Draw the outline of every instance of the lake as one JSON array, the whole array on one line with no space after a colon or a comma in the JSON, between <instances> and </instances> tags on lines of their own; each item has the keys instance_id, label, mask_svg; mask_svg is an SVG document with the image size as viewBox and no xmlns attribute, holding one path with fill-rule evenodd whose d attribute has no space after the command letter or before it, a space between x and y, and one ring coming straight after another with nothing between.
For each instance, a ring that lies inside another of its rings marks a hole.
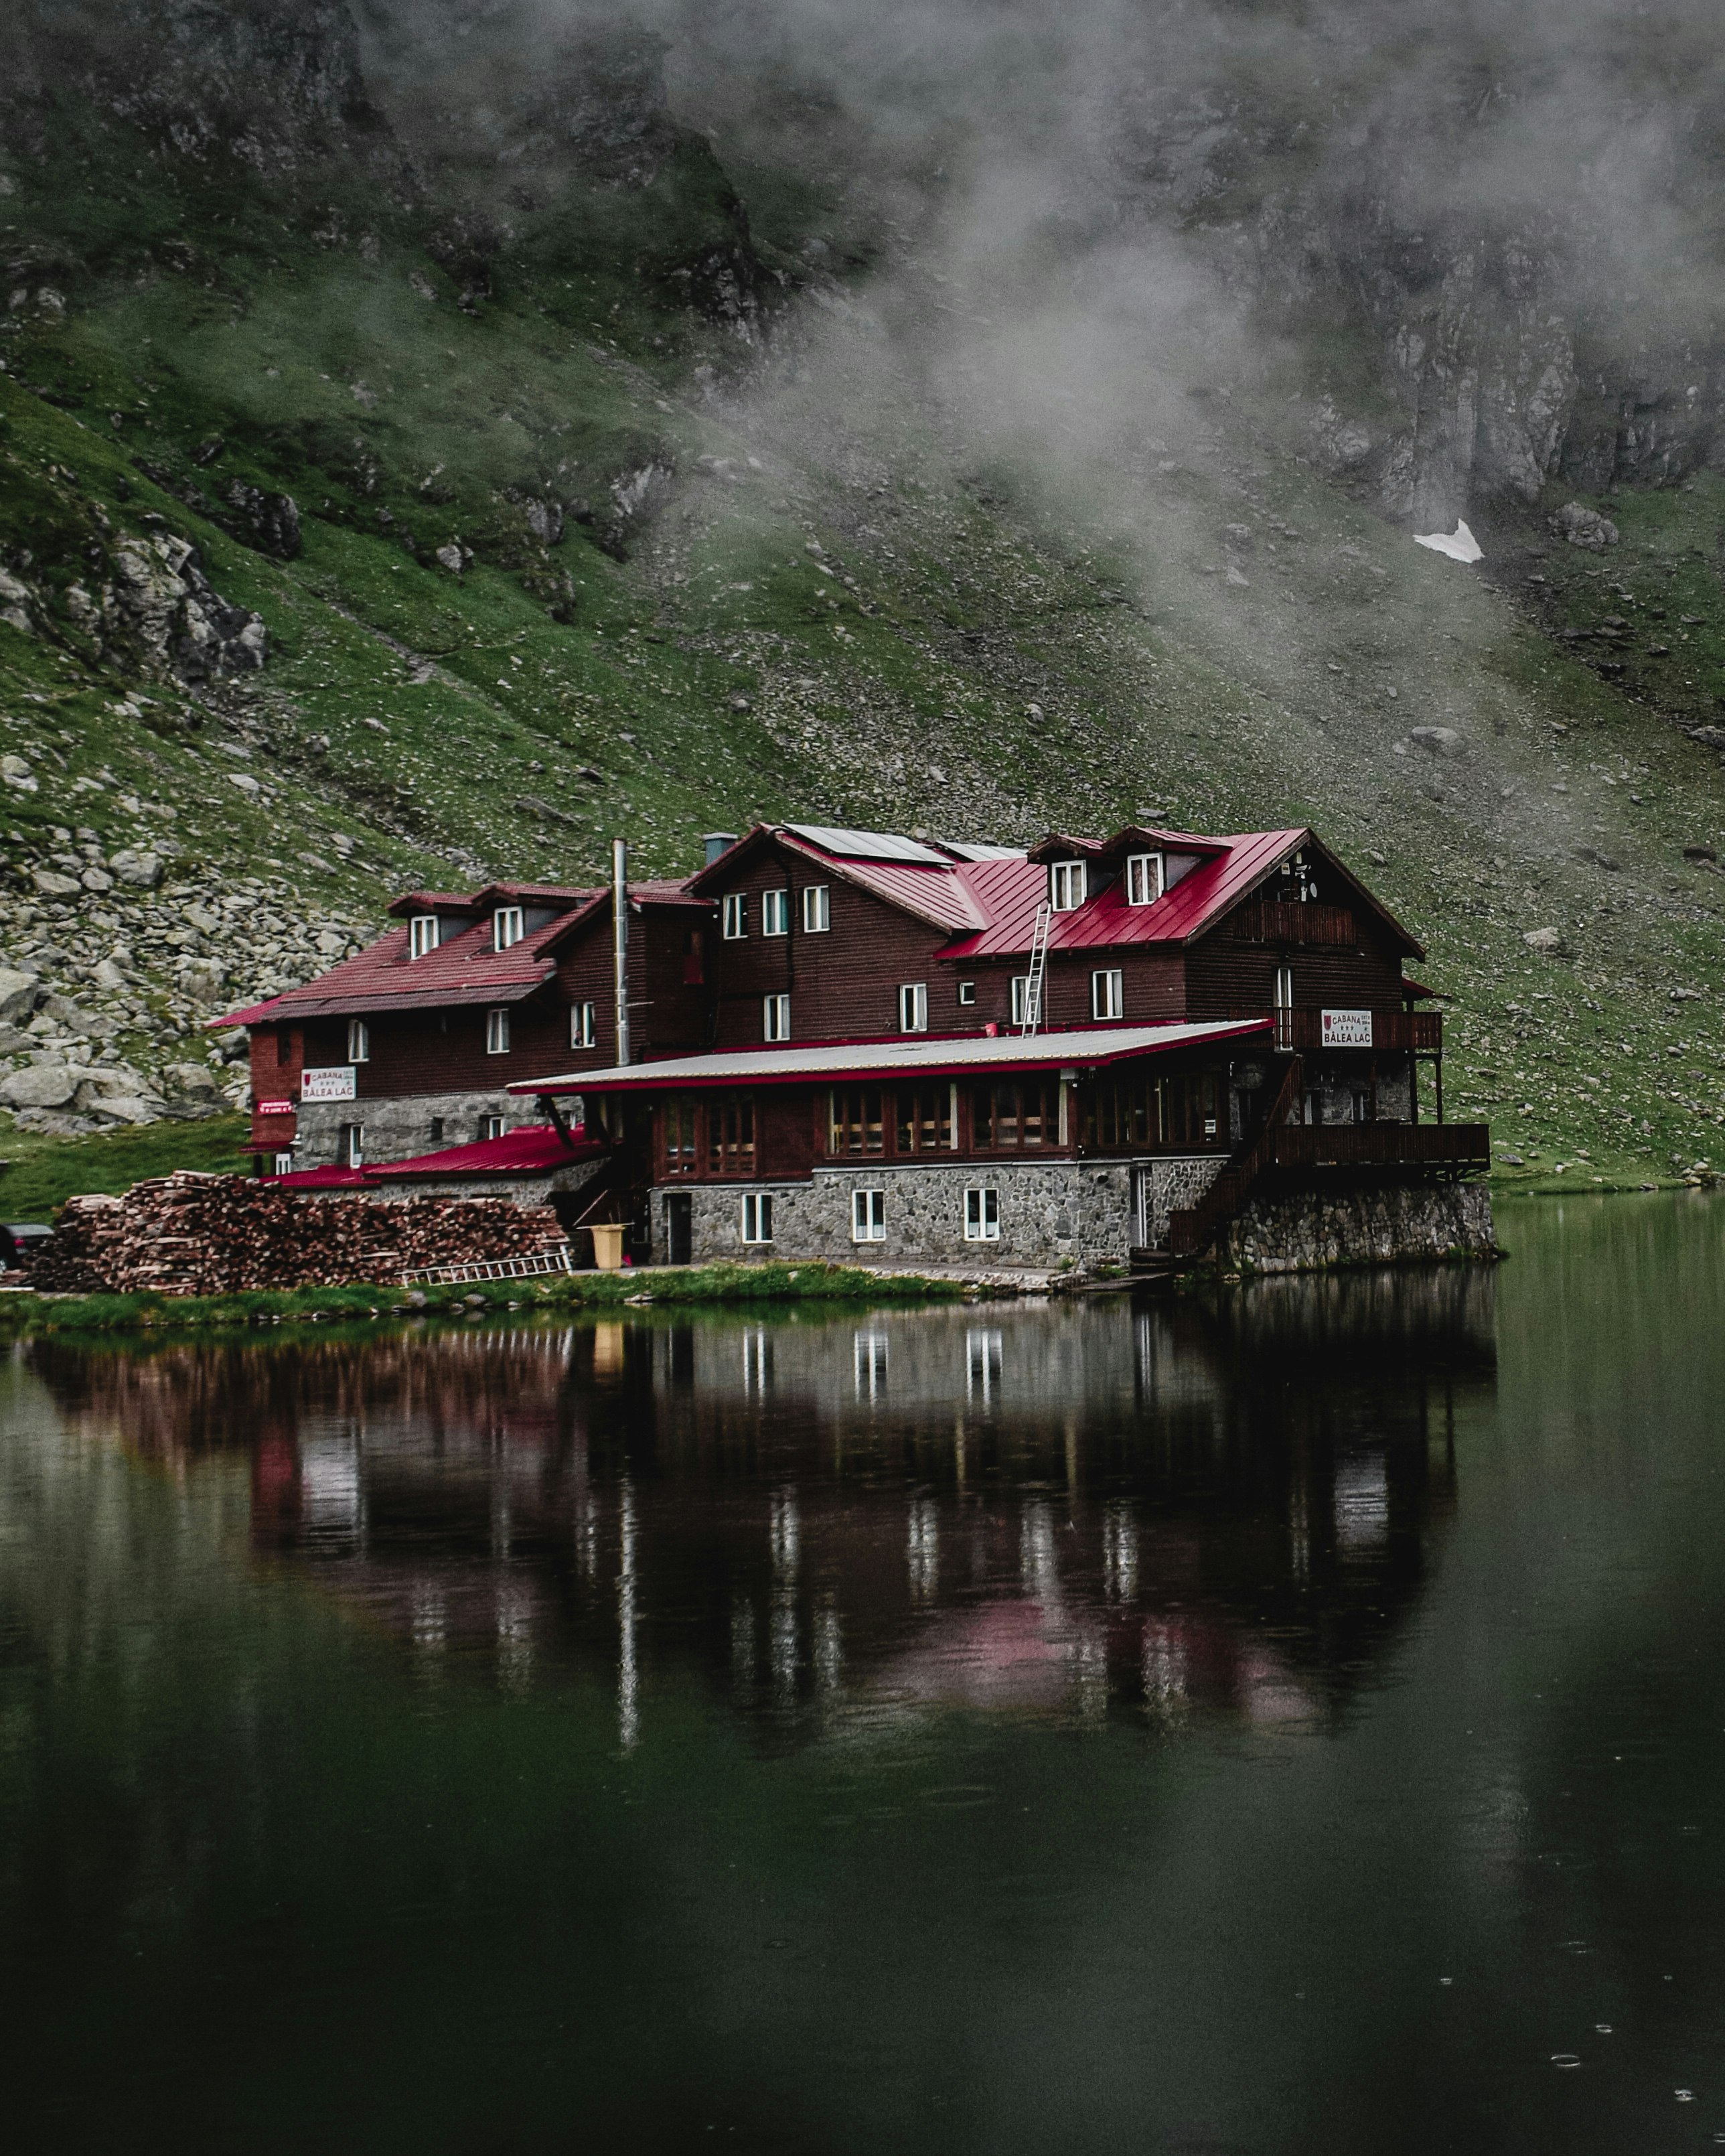
<instances>
[{"instance_id":1,"label":"lake","mask_svg":"<svg viewBox=\"0 0 1725 2156\"><path fill-rule=\"evenodd\" d=\"M178 2152L768 2151L815 2156L1692 2150L1725 2140L1725 1202L1670 1194L1505 1207L1503 1266L1268 1281L1189 1300L612 1318L143 1346L27 1342L0 1368L0 2008L13 2145L79 2153L168 2139Z\"/></svg>"}]
</instances>

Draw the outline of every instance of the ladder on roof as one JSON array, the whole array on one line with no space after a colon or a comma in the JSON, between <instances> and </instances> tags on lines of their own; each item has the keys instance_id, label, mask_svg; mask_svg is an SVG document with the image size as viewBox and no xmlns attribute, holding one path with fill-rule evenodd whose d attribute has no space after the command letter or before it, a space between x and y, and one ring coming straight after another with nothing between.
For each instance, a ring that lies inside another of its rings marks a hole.
<instances>
[{"instance_id":1,"label":"ladder on roof","mask_svg":"<svg viewBox=\"0 0 1725 2156\"><path fill-rule=\"evenodd\" d=\"M1042 1009L1048 946L1051 927L1052 907L1047 901L1039 906L1033 932L1029 969L1026 980L1021 1034L1027 1037L1041 1030Z\"/></svg>"}]
</instances>

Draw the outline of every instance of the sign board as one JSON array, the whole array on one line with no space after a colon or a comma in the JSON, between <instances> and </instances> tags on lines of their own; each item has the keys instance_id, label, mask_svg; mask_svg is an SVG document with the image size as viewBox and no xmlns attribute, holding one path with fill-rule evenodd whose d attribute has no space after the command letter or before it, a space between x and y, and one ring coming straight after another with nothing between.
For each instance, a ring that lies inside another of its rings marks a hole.
<instances>
[{"instance_id":1,"label":"sign board","mask_svg":"<svg viewBox=\"0 0 1725 2156\"><path fill-rule=\"evenodd\" d=\"M285 1116L294 1115L295 1104L289 1099L259 1100L256 1105L256 1113L264 1116Z\"/></svg>"},{"instance_id":2,"label":"sign board","mask_svg":"<svg viewBox=\"0 0 1725 2156\"><path fill-rule=\"evenodd\" d=\"M352 1101L357 1097L356 1067L350 1065L304 1070L301 1076L300 1098L302 1102Z\"/></svg>"},{"instance_id":3,"label":"sign board","mask_svg":"<svg viewBox=\"0 0 1725 2156\"><path fill-rule=\"evenodd\" d=\"M1321 1012L1321 1041L1324 1048L1370 1048L1373 1045L1373 1013L1368 1009L1325 1009Z\"/></svg>"}]
</instances>

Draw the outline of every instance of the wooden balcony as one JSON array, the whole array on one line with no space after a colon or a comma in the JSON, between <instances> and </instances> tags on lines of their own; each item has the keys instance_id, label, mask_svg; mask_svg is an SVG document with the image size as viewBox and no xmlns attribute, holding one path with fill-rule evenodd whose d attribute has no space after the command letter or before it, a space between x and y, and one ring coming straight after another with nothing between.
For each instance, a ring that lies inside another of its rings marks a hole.
<instances>
[{"instance_id":1,"label":"wooden balcony","mask_svg":"<svg viewBox=\"0 0 1725 2156\"><path fill-rule=\"evenodd\" d=\"M1266 901L1242 906L1235 920L1235 932L1241 939L1255 942L1352 947L1359 942L1354 916L1349 909L1313 903Z\"/></svg>"},{"instance_id":2,"label":"wooden balcony","mask_svg":"<svg viewBox=\"0 0 1725 2156\"><path fill-rule=\"evenodd\" d=\"M1371 1052L1384 1051L1441 1054L1443 1048L1443 1014L1435 1011L1378 1011L1372 1013L1373 1047ZM1320 1009L1299 1008L1277 1014L1277 1046L1307 1054L1325 1050Z\"/></svg>"},{"instance_id":3,"label":"wooden balcony","mask_svg":"<svg viewBox=\"0 0 1725 2156\"><path fill-rule=\"evenodd\" d=\"M1323 1125L1287 1124L1271 1132L1271 1164L1282 1168L1418 1166L1460 1170L1490 1165L1490 1127L1483 1124L1378 1123Z\"/></svg>"}]
</instances>

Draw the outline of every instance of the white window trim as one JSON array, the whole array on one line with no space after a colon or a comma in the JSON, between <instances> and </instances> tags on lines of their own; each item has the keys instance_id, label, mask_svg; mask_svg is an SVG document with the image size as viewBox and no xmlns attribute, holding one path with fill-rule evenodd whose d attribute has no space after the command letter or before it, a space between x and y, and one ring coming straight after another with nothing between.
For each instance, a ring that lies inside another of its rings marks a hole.
<instances>
[{"instance_id":1,"label":"white window trim","mask_svg":"<svg viewBox=\"0 0 1725 2156\"><path fill-rule=\"evenodd\" d=\"M593 1002L586 1001L571 1004L570 1045L577 1049L590 1049L598 1045L597 1006Z\"/></svg>"},{"instance_id":2,"label":"white window trim","mask_svg":"<svg viewBox=\"0 0 1725 2156\"><path fill-rule=\"evenodd\" d=\"M995 1241L1000 1239L999 1189L994 1186L973 1186L966 1189L965 1195L964 1239L968 1241Z\"/></svg>"},{"instance_id":3,"label":"white window trim","mask_svg":"<svg viewBox=\"0 0 1725 2156\"><path fill-rule=\"evenodd\" d=\"M927 988L925 983L902 984L899 990L899 1009L900 1031L906 1034L925 1033L928 1030Z\"/></svg>"},{"instance_id":4,"label":"white window trim","mask_svg":"<svg viewBox=\"0 0 1725 2156\"><path fill-rule=\"evenodd\" d=\"M364 1153L364 1126L361 1124L350 1124L342 1126L344 1161L342 1164L351 1168L358 1168L363 1165Z\"/></svg>"},{"instance_id":5,"label":"white window trim","mask_svg":"<svg viewBox=\"0 0 1725 2156\"><path fill-rule=\"evenodd\" d=\"M1021 1026L1024 1022L1029 1003L1029 975L1011 977L1009 1004L1011 1024L1015 1027Z\"/></svg>"},{"instance_id":6,"label":"white window trim","mask_svg":"<svg viewBox=\"0 0 1725 2156\"><path fill-rule=\"evenodd\" d=\"M769 1244L773 1240L773 1194L766 1192L745 1192L742 1197L739 1218L739 1238L744 1244L757 1245ZM765 1233L761 1232L764 1219Z\"/></svg>"},{"instance_id":7,"label":"white window trim","mask_svg":"<svg viewBox=\"0 0 1725 2156\"><path fill-rule=\"evenodd\" d=\"M347 1060L352 1065L369 1061L369 1026L364 1019L351 1019L348 1024L347 1044Z\"/></svg>"},{"instance_id":8,"label":"white window trim","mask_svg":"<svg viewBox=\"0 0 1725 2156\"><path fill-rule=\"evenodd\" d=\"M485 1039L485 1052L489 1055L503 1055L511 1052L510 1012L507 1006L489 1009L486 1013Z\"/></svg>"},{"instance_id":9,"label":"white window trim","mask_svg":"<svg viewBox=\"0 0 1725 2156\"><path fill-rule=\"evenodd\" d=\"M957 1000L961 1007L973 1007L977 1001L977 983L973 980L958 982Z\"/></svg>"},{"instance_id":10,"label":"white window trim","mask_svg":"<svg viewBox=\"0 0 1725 2156\"><path fill-rule=\"evenodd\" d=\"M829 887L824 885L812 885L803 887L802 893L802 920L804 934L830 932L830 913Z\"/></svg>"},{"instance_id":11,"label":"white window trim","mask_svg":"<svg viewBox=\"0 0 1725 2156\"><path fill-rule=\"evenodd\" d=\"M789 994L781 992L763 997L763 1041L774 1045L783 1044L791 1039L791 999Z\"/></svg>"},{"instance_id":12,"label":"white window trim","mask_svg":"<svg viewBox=\"0 0 1725 2156\"><path fill-rule=\"evenodd\" d=\"M440 918L434 914L412 916L409 923L409 960L416 961L434 952L440 945Z\"/></svg>"},{"instance_id":13,"label":"white window trim","mask_svg":"<svg viewBox=\"0 0 1725 2156\"><path fill-rule=\"evenodd\" d=\"M761 892L762 938L786 937L790 933L791 893L788 886L770 888ZM776 916L778 925L770 925Z\"/></svg>"},{"instance_id":14,"label":"white window trim","mask_svg":"<svg viewBox=\"0 0 1725 2156\"><path fill-rule=\"evenodd\" d=\"M1166 891L1166 858L1163 851L1138 853L1128 856L1126 864L1126 903L1130 906L1144 906L1155 903ZM1134 896L1135 884L1147 895Z\"/></svg>"},{"instance_id":15,"label":"white window trim","mask_svg":"<svg viewBox=\"0 0 1725 2156\"><path fill-rule=\"evenodd\" d=\"M737 892L725 895L721 900L721 940L730 941L747 940L747 893Z\"/></svg>"},{"instance_id":16,"label":"white window trim","mask_svg":"<svg viewBox=\"0 0 1725 2156\"><path fill-rule=\"evenodd\" d=\"M1088 892L1087 864L1082 860L1055 861L1050 864L1048 891L1050 908L1056 912L1079 910L1086 901Z\"/></svg>"},{"instance_id":17,"label":"white window trim","mask_svg":"<svg viewBox=\"0 0 1725 2156\"><path fill-rule=\"evenodd\" d=\"M1123 1014L1123 971L1119 968L1093 970L1091 976L1092 1019L1100 1021L1118 1020Z\"/></svg>"},{"instance_id":18,"label":"white window trim","mask_svg":"<svg viewBox=\"0 0 1725 2156\"><path fill-rule=\"evenodd\" d=\"M493 914L494 952L501 952L525 937L524 911L520 906L496 908Z\"/></svg>"},{"instance_id":19,"label":"white window trim","mask_svg":"<svg viewBox=\"0 0 1725 2156\"><path fill-rule=\"evenodd\" d=\"M506 1116L501 1115L490 1115L483 1118L483 1142L490 1142L506 1135L508 1127Z\"/></svg>"},{"instance_id":20,"label":"white window trim","mask_svg":"<svg viewBox=\"0 0 1725 2156\"><path fill-rule=\"evenodd\" d=\"M885 1208L885 1189L880 1187L854 1188L852 1195L852 1223L851 1239L854 1243L878 1242L886 1240Z\"/></svg>"}]
</instances>

